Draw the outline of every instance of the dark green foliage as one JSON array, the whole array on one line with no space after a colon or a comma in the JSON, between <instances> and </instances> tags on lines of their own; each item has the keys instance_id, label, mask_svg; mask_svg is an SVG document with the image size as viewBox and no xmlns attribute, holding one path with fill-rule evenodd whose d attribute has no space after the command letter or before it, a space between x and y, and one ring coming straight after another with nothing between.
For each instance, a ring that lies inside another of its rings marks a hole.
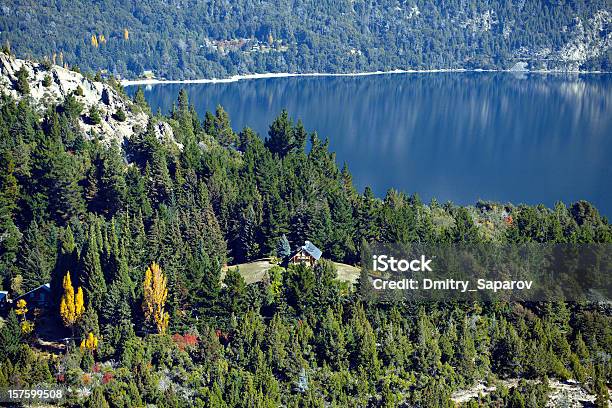
<instances>
[{"instance_id":1,"label":"dark green foliage","mask_svg":"<svg viewBox=\"0 0 612 408\"><path fill-rule=\"evenodd\" d=\"M19 351L21 338L21 327L13 310L8 314L8 318L0 330L0 356L7 357L10 359L14 359Z\"/></svg>"},{"instance_id":2,"label":"dark green foliage","mask_svg":"<svg viewBox=\"0 0 612 408\"><path fill-rule=\"evenodd\" d=\"M547 396L546 377L575 378L605 401L605 379L611 372L604 356L612 354L611 316L601 305L552 303L375 303L367 269L363 269L356 288L339 281L335 262L359 263L359 255L370 257L370 241L411 243L550 242L610 242L610 226L589 203L580 202L568 208L560 204L553 208L505 205L514 222L510 225L491 208L424 205L417 196L390 190L382 201L367 187L362 195L355 191L347 166L340 170L326 142L311 133L309 149L305 144L306 131L284 111L271 127L267 143L247 128L237 136L221 107L200 122L183 91L170 117L150 117L149 125L123 145L103 145L83 134L73 124L83 109L73 94L40 116L24 102L16 103L6 96L0 100L0 273L5 291L20 274L24 291L50 280L53 304L44 317L28 316L36 323L38 338L47 339L46 327L60 327L56 314L64 276L70 271L73 285L85 291L86 312L75 327L73 341L52 360L25 343L35 337L22 335L18 317L9 312L0 331L0 388L12 381L59 382L80 389L90 380L91 395L69 403L75 406L240 406L450 406L450 394L484 379L529 377L535 380L482 397L493 406L543 406ZM148 334L142 307L144 271L152 261L159 262L167 279L168 298L164 309L171 315L168 335ZM297 246L309 239L323 250L323 258L312 268L305 265L275 266L258 283L246 284L249 264L240 271L233 264L266 256L287 256L291 251L289 240ZM169 122L182 151L171 141L157 139L159 120ZM80 340L91 331L101 340L95 352L80 352ZM482 226L484 218L496 220L493 237ZM52 340L70 334L57 331Z\"/></svg>"},{"instance_id":3,"label":"dark green foliage","mask_svg":"<svg viewBox=\"0 0 612 408\"><path fill-rule=\"evenodd\" d=\"M289 118L287 110L283 110L280 115L271 125L268 134L269 136L266 140L265 146L273 153L283 157L287 155L292 149L296 147L296 139L294 135L294 126L293 121ZM300 141L302 144L306 141Z\"/></svg>"},{"instance_id":4,"label":"dark green foliage","mask_svg":"<svg viewBox=\"0 0 612 408\"><path fill-rule=\"evenodd\" d=\"M42 82L43 86L48 88L49 87L50 87L52 83L52 79L50 75L45 75Z\"/></svg>"},{"instance_id":5,"label":"dark green foliage","mask_svg":"<svg viewBox=\"0 0 612 408\"><path fill-rule=\"evenodd\" d=\"M88 119L89 123L93 125L97 125L101 123L102 120L99 109L96 106L92 106L89 111L88 115Z\"/></svg>"},{"instance_id":6,"label":"dark green foliage","mask_svg":"<svg viewBox=\"0 0 612 408\"><path fill-rule=\"evenodd\" d=\"M469 2L455 0L442 3L419 0L410 3L396 2L333 2L327 3L311 0L289 5L266 0L255 4L248 1L239 1L226 4L191 3L180 7L162 0L133 5L117 0L110 1L98 10L90 1L71 1L69 11L63 3L31 4L13 0L5 2L7 10L0 18L2 44L10 40L12 50L19 55L47 56L63 51L65 63L82 65L83 71L96 72L103 69L128 77L140 77L145 70L153 70L156 76L170 79L217 78L250 72L348 72L419 68L511 68L518 59L528 61L530 68L563 67L559 53L563 46L582 35L582 30L592 30L597 41L605 41L606 30L598 31L591 20L599 10L609 11L609 4L604 0L565 2L529 0L517 3L498 0ZM610 51L604 48L585 61L580 68L610 71ZM91 45L91 35L106 35L107 42ZM550 49L552 53L544 62L537 52ZM212 42L243 39L232 45ZM74 17L71 25L65 22L68 11ZM31 13L32 18L24 24L25 13ZM124 38L124 28L129 29L129 39Z\"/></svg>"},{"instance_id":7,"label":"dark green foliage","mask_svg":"<svg viewBox=\"0 0 612 408\"><path fill-rule=\"evenodd\" d=\"M116 112L115 112L113 116L116 120L120 122L124 122L126 119L126 115L122 108L118 108Z\"/></svg>"},{"instance_id":8,"label":"dark green foliage","mask_svg":"<svg viewBox=\"0 0 612 408\"><path fill-rule=\"evenodd\" d=\"M87 241L81 255L79 274L79 282L85 293L85 302L90 303L94 306L96 310L102 310L104 297L106 293L107 289L100 258L101 244L99 225L97 219L91 218Z\"/></svg>"},{"instance_id":9,"label":"dark green foliage","mask_svg":"<svg viewBox=\"0 0 612 408\"><path fill-rule=\"evenodd\" d=\"M17 81L16 86L16 90L23 95L26 95L30 93L30 88L28 80L29 78L29 74L27 70L23 64L22 66L16 73Z\"/></svg>"},{"instance_id":10,"label":"dark green foliage","mask_svg":"<svg viewBox=\"0 0 612 408\"><path fill-rule=\"evenodd\" d=\"M221 295L222 296L222 300L225 310L231 314L239 314L245 310L246 306L246 284L243 277L240 274L238 268L230 268L227 272L223 282L225 286Z\"/></svg>"},{"instance_id":11,"label":"dark green foliage","mask_svg":"<svg viewBox=\"0 0 612 408\"><path fill-rule=\"evenodd\" d=\"M290 244L285 234L284 234L278 239L276 249L276 254L279 258L283 259L291 255L291 249Z\"/></svg>"}]
</instances>

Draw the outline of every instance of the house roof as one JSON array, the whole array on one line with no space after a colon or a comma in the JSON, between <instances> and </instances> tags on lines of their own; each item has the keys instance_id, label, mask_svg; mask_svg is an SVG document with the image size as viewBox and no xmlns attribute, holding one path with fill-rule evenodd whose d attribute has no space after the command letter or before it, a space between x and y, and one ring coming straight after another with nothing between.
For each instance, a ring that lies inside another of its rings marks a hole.
<instances>
[{"instance_id":1,"label":"house roof","mask_svg":"<svg viewBox=\"0 0 612 408\"><path fill-rule=\"evenodd\" d=\"M319 260L322 254L322 251L309 241L305 241L305 243L300 249L305 251L306 252L316 260Z\"/></svg>"},{"instance_id":2,"label":"house roof","mask_svg":"<svg viewBox=\"0 0 612 408\"><path fill-rule=\"evenodd\" d=\"M6 291L0 291L0 301L2 301L6 300L8 296L8 292Z\"/></svg>"},{"instance_id":3,"label":"house roof","mask_svg":"<svg viewBox=\"0 0 612 408\"><path fill-rule=\"evenodd\" d=\"M27 296L28 295L32 293L37 291L42 290L50 291L50 283L46 283L46 284L41 285L20 296L16 298L15 297L15 301Z\"/></svg>"}]
</instances>

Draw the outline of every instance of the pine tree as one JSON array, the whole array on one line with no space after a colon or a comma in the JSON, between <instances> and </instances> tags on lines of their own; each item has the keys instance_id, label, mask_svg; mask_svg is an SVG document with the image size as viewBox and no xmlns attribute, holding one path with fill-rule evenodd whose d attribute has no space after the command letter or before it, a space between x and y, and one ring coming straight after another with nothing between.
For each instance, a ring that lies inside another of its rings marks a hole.
<instances>
[{"instance_id":1,"label":"pine tree","mask_svg":"<svg viewBox=\"0 0 612 408\"><path fill-rule=\"evenodd\" d=\"M164 152L160 150L155 150L152 155L151 162L147 162L147 166L145 172L145 179L148 180L148 195L153 203L159 206L159 204L166 202L171 196L172 192L172 182L168 168L166 157Z\"/></svg>"},{"instance_id":2,"label":"pine tree","mask_svg":"<svg viewBox=\"0 0 612 408\"><path fill-rule=\"evenodd\" d=\"M293 123L289 116L287 111L283 110L270 126L268 134L268 138L266 138L265 145L271 152L281 157L285 156L295 147L296 143L294 135Z\"/></svg>"},{"instance_id":3,"label":"pine tree","mask_svg":"<svg viewBox=\"0 0 612 408\"><path fill-rule=\"evenodd\" d=\"M284 259L290 256L291 254L291 249L290 244L285 234L284 234L278 239L276 249L276 254L279 258Z\"/></svg>"},{"instance_id":4,"label":"pine tree","mask_svg":"<svg viewBox=\"0 0 612 408\"><path fill-rule=\"evenodd\" d=\"M90 124L95 125L96 125L100 124L102 120L99 109L95 106L97 105L92 105L89 111L88 117L89 119Z\"/></svg>"},{"instance_id":5,"label":"pine tree","mask_svg":"<svg viewBox=\"0 0 612 408\"><path fill-rule=\"evenodd\" d=\"M186 271L186 279L188 288L187 299L187 304L190 305L190 309L195 316L198 311L207 313L214 315L221 289L220 274L221 276L221 266L218 261L211 260L204 248L204 243L201 242L194 255L188 260L188 267Z\"/></svg>"},{"instance_id":6,"label":"pine tree","mask_svg":"<svg viewBox=\"0 0 612 408\"><path fill-rule=\"evenodd\" d=\"M127 188L124 176L124 165L119 146L113 144L110 148L105 151L102 157L102 165L99 183L99 198L102 204L103 211L107 216L111 217L122 209L125 201Z\"/></svg>"},{"instance_id":7,"label":"pine tree","mask_svg":"<svg viewBox=\"0 0 612 408\"><path fill-rule=\"evenodd\" d=\"M455 224L452 233L454 242L461 243L475 243L479 241L479 235L478 228L475 224L471 216L468 211L464 208L459 208L454 216Z\"/></svg>"},{"instance_id":8,"label":"pine tree","mask_svg":"<svg viewBox=\"0 0 612 408\"><path fill-rule=\"evenodd\" d=\"M16 86L16 90L23 95L26 95L30 93L29 78L29 74L27 70L23 64L20 69L16 73L17 81Z\"/></svg>"},{"instance_id":9,"label":"pine tree","mask_svg":"<svg viewBox=\"0 0 612 408\"><path fill-rule=\"evenodd\" d=\"M151 111L150 107L144 95L144 92L141 86L138 86L135 93L134 94L133 98L133 102L145 112L150 113Z\"/></svg>"},{"instance_id":10,"label":"pine tree","mask_svg":"<svg viewBox=\"0 0 612 408\"><path fill-rule=\"evenodd\" d=\"M222 106L218 105L215 112L214 121L214 125L213 136L224 146L234 146L238 143L238 138L234 131L232 130L229 118L229 116Z\"/></svg>"},{"instance_id":11,"label":"pine tree","mask_svg":"<svg viewBox=\"0 0 612 408\"><path fill-rule=\"evenodd\" d=\"M53 266L55 251L52 245L50 245L47 238L52 232L39 227L37 222L34 219L23 236L17 260L17 268L23 278L23 285L26 292L41 285L49 282Z\"/></svg>"},{"instance_id":12,"label":"pine tree","mask_svg":"<svg viewBox=\"0 0 612 408\"><path fill-rule=\"evenodd\" d=\"M374 332L369 322L361 305L357 305L352 318L350 322L352 335L352 342L351 347L352 351L351 362L358 368L368 372L368 377L373 379L378 377L381 366L376 347L377 340Z\"/></svg>"},{"instance_id":13,"label":"pine tree","mask_svg":"<svg viewBox=\"0 0 612 408\"><path fill-rule=\"evenodd\" d=\"M298 119L297 123L294 130L295 148L298 152L304 152L306 145L308 134L304 127L301 119Z\"/></svg>"},{"instance_id":14,"label":"pine tree","mask_svg":"<svg viewBox=\"0 0 612 408\"><path fill-rule=\"evenodd\" d=\"M59 307L60 299L64 293L63 282L65 275L68 271L74 271L70 279L76 282L76 276L74 273L78 267L78 256L75 242L71 227L67 226L64 232L60 235L58 252L55 265L52 271L50 285L52 300L55 307Z\"/></svg>"},{"instance_id":15,"label":"pine tree","mask_svg":"<svg viewBox=\"0 0 612 408\"><path fill-rule=\"evenodd\" d=\"M246 291L247 293L246 283L237 268L229 268L224 279L225 288L222 291L222 299L223 305L229 314L240 315L246 308Z\"/></svg>"},{"instance_id":16,"label":"pine tree","mask_svg":"<svg viewBox=\"0 0 612 408\"><path fill-rule=\"evenodd\" d=\"M314 290L316 283L315 277L313 269L303 264L291 265L287 270L285 280L285 293L287 302L290 306L294 307L298 315L304 315L307 309L313 304L314 296Z\"/></svg>"},{"instance_id":17,"label":"pine tree","mask_svg":"<svg viewBox=\"0 0 612 408\"><path fill-rule=\"evenodd\" d=\"M19 352L22 333L20 325L14 310L11 310L5 323L0 329L0 355L5 356L14 361Z\"/></svg>"},{"instance_id":18,"label":"pine tree","mask_svg":"<svg viewBox=\"0 0 612 408\"><path fill-rule=\"evenodd\" d=\"M345 366L347 354L346 347L346 340L344 331L341 324L336 317L332 310L328 308L323 316L319 321L319 326L317 329L317 350L320 360L328 362L332 368L339 370Z\"/></svg>"},{"instance_id":19,"label":"pine tree","mask_svg":"<svg viewBox=\"0 0 612 408\"><path fill-rule=\"evenodd\" d=\"M80 285L84 288L88 303L92 304L96 311L102 310L104 297L107 291L106 285L100 259L100 247L101 237L99 237L100 231L98 221L94 218L91 223L86 245L81 256L81 266Z\"/></svg>"},{"instance_id":20,"label":"pine tree","mask_svg":"<svg viewBox=\"0 0 612 408\"><path fill-rule=\"evenodd\" d=\"M459 340L456 356L457 360L457 366L458 372L466 378L469 384L474 379L476 367L476 353L473 336L470 329L467 317L465 317L463 321L461 334Z\"/></svg>"},{"instance_id":21,"label":"pine tree","mask_svg":"<svg viewBox=\"0 0 612 408\"><path fill-rule=\"evenodd\" d=\"M86 408L109 408L109 404L104 395L102 387L98 386L93 389L93 391L88 398L86 404Z\"/></svg>"},{"instance_id":22,"label":"pine tree","mask_svg":"<svg viewBox=\"0 0 612 408\"><path fill-rule=\"evenodd\" d=\"M441 364L441 351L438 342L439 333L429 317L425 312L424 309L419 310L417 326L418 332L418 340L416 349L417 363L417 369L426 373L433 374L437 373Z\"/></svg>"},{"instance_id":23,"label":"pine tree","mask_svg":"<svg viewBox=\"0 0 612 408\"><path fill-rule=\"evenodd\" d=\"M241 228L239 238L239 259L244 262L248 262L257 256L259 252L259 247L257 241L257 230L256 217L252 206L249 206L243 215L241 224Z\"/></svg>"},{"instance_id":24,"label":"pine tree","mask_svg":"<svg viewBox=\"0 0 612 408\"><path fill-rule=\"evenodd\" d=\"M19 188L15 174L15 164L11 155L7 150L0 152L0 235L2 238L0 241L0 269L4 272L0 275L0 279L9 275L12 270L14 273L14 266L18 251L19 242L21 238L21 234L14 221L14 214L17 207L17 199L19 195Z\"/></svg>"}]
</instances>

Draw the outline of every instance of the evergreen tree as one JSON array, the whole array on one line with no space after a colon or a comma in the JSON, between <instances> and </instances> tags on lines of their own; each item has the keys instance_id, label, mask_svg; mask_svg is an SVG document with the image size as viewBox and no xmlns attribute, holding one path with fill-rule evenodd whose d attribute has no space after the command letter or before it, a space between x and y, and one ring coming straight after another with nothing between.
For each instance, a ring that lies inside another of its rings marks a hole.
<instances>
[{"instance_id":1,"label":"evergreen tree","mask_svg":"<svg viewBox=\"0 0 612 408\"><path fill-rule=\"evenodd\" d=\"M78 269L78 256L75 242L71 227L68 225L64 231L60 236L58 243L58 248L56 261L51 276L50 286L53 303L56 307L59 306L60 299L64 292L63 284L63 280L67 272L72 271L71 279L74 283L78 281L75 273Z\"/></svg>"},{"instance_id":2,"label":"evergreen tree","mask_svg":"<svg viewBox=\"0 0 612 408\"><path fill-rule=\"evenodd\" d=\"M16 83L16 90L23 95L26 95L30 93L29 78L29 74L25 66L26 65L22 65L20 69L16 73L17 82Z\"/></svg>"},{"instance_id":3,"label":"evergreen tree","mask_svg":"<svg viewBox=\"0 0 612 408\"><path fill-rule=\"evenodd\" d=\"M279 116L274 121L271 125L265 143L266 147L273 153L281 157L286 156L296 145L292 120L290 119L287 111L283 110Z\"/></svg>"},{"instance_id":4,"label":"evergreen tree","mask_svg":"<svg viewBox=\"0 0 612 408\"><path fill-rule=\"evenodd\" d=\"M102 310L103 306L104 296L106 295L107 289L101 265L99 243L101 241L97 235L99 234L99 225L97 220L93 219L90 225L89 232L86 245L81 256L81 273L79 277L80 284L84 288L87 302L92 304L95 310Z\"/></svg>"},{"instance_id":5,"label":"evergreen tree","mask_svg":"<svg viewBox=\"0 0 612 408\"><path fill-rule=\"evenodd\" d=\"M246 309L246 283L237 268L229 268L223 281L225 285L222 292L222 300L224 307L228 313L238 315Z\"/></svg>"},{"instance_id":6,"label":"evergreen tree","mask_svg":"<svg viewBox=\"0 0 612 408\"><path fill-rule=\"evenodd\" d=\"M278 239L276 249L276 254L279 258L284 259L291 255L291 249L290 244L285 234L284 234Z\"/></svg>"},{"instance_id":7,"label":"evergreen tree","mask_svg":"<svg viewBox=\"0 0 612 408\"><path fill-rule=\"evenodd\" d=\"M53 243L49 243L47 237L52 234L39 227L39 224L34 219L23 236L17 260L17 268L20 274L23 278L23 285L26 292L50 281L51 275L55 260L53 258L55 252Z\"/></svg>"},{"instance_id":8,"label":"evergreen tree","mask_svg":"<svg viewBox=\"0 0 612 408\"><path fill-rule=\"evenodd\" d=\"M21 327L14 310L11 310L5 323L0 329L0 355L7 357L14 362L18 354L22 337Z\"/></svg>"},{"instance_id":9,"label":"evergreen tree","mask_svg":"<svg viewBox=\"0 0 612 408\"><path fill-rule=\"evenodd\" d=\"M14 268L15 261L18 251L19 240L21 239L21 234L14 221L14 213L17 207L17 201L19 194L19 188L15 174L15 166L12 156L6 151L0 151L0 236L4 237L0 241L0 268L3 272L1 273L0 278L7 279Z\"/></svg>"},{"instance_id":10,"label":"evergreen tree","mask_svg":"<svg viewBox=\"0 0 612 408\"><path fill-rule=\"evenodd\" d=\"M102 120L100 112L98 108L94 105L93 104L89 111L88 116L89 121L91 125L96 125L100 124Z\"/></svg>"}]
</instances>

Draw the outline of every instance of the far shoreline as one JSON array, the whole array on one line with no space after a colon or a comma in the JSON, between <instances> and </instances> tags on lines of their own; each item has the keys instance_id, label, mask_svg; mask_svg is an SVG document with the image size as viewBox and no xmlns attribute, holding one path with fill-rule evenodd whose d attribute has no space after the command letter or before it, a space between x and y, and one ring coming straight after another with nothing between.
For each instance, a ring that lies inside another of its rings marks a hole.
<instances>
[{"instance_id":1,"label":"far shoreline","mask_svg":"<svg viewBox=\"0 0 612 408\"><path fill-rule=\"evenodd\" d=\"M149 79L121 80L121 86L127 86L185 84L215 84L230 83L247 80L300 77L352 77L397 74L415 74L438 73L501 73L524 74L608 74L612 72L600 71L576 71L554 70L522 70L480 69L464 69L458 68L455 69L404 70L374 71L349 73L273 73L258 73L252 74L236 75L226 78L209 78L197 79L175 80L157 79L153 78Z\"/></svg>"}]
</instances>

